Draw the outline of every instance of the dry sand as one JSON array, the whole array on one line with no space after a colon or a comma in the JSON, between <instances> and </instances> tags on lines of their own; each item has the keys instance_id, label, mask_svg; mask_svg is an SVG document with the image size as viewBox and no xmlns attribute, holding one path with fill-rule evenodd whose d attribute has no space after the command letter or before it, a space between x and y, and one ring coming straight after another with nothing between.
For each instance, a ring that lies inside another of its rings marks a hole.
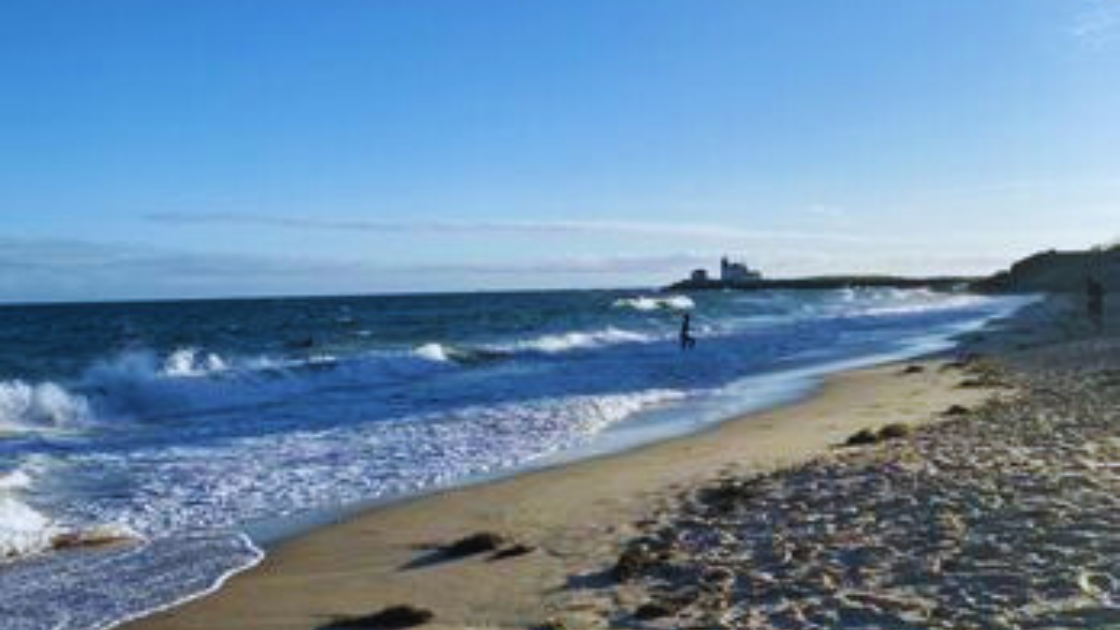
<instances>
[{"instance_id":1,"label":"dry sand","mask_svg":"<svg viewBox=\"0 0 1120 630\"><path fill-rule=\"evenodd\" d=\"M818 393L803 402L733 420L703 432L632 451L471 487L439 493L369 512L339 524L321 528L274 549L259 567L235 577L215 595L128 625L129 630L309 629L323 626L338 616L368 614L389 605L412 604L435 612L432 628L532 628L559 614L569 626L594 625L592 611L581 612L578 594L614 563L624 542L639 533L645 519L673 504L685 489L718 479L773 470L824 454L858 430L897 422L924 423L937 419L952 405L972 406L996 394L993 390L957 387L965 375L928 361L918 373L904 373L900 364L850 372L830 378ZM432 563L424 544L443 543L480 531L496 531L536 548L531 554L495 561L484 555Z\"/></svg>"},{"instance_id":2,"label":"dry sand","mask_svg":"<svg viewBox=\"0 0 1120 630\"><path fill-rule=\"evenodd\" d=\"M984 351L989 358L963 362L964 385L1006 390L979 405L958 407L944 420L791 467L760 475L747 473L693 486L643 523L621 552L610 581L569 594L566 608L588 610L579 626L666 629L694 628L904 630L1049 630L1059 628L1120 628L1120 362L1120 319L1113 314L1102 329L1089 325L1075 301L1058 297L1032 306L1017 317L981 331L963 342L969 352Z\"/></svg>"},{"instance_id":3,"label":"dry sand","mask_svg":"<svg viewBox=\"0 0 1120 630\"><path fill-rule=\"evenodd\" d=\"M1093 340L1017 354L1013 361L969 363L971 382L1009 385L1013 393L970 409L958 408L946 422L921 427L892 439L851 448L801 466L698 486L653 519L627 545L610 585L585 591L575 599L600 611L600 627L687 628L966 630L1036 630L1062 628L1120 628L1120 342Z\"/></svg>"}]
</instances>

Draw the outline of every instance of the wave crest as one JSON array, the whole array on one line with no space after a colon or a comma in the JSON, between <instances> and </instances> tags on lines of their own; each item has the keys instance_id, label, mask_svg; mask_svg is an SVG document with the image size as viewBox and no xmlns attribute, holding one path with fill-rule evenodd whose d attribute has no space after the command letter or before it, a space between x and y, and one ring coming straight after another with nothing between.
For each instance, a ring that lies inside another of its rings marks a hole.
<instances>
[{"instance_id":1,"label":"wave crest","mask_svg":"<svg viewBox=\"0 0 1120 630\"><path fill-rule=\"evenodd\" d=\"M52 545L52 540L61 532L47 517L13 496L0 494L0 559L10 559L29 555L49 549Z\"/></svg>"},{"instance_id":2,"label":"wave crest","mask_svg":"<svg viewBox=\"0 0 1120 630\"><path fill-rule=\"evenodd\" d=\"M0 562L22 558L56 550L95 546L141 539L135 531L123 525L98 525L78 528L64 526L23 500L23 496L32 490L34 479L32 470L41 472L47 464L36 458L15 469L0 475Z\"/></svg>"},{"instance_id":3,"label":"wave crest","mask_svg":"<svg viewBox=\"0 0 1120 630\"><path fill-rule=\"evenodd\" d=\"M652 335L611 327L602 330L585 332L571 332L545 335L532 339L515 342L503 348L507 350L537 352L548 354L555 354L570 351L627 343L647 343L657 340Z\"/></svg>"},{"instance_id":4,"label":"wave crest","mask_svg":"<svg viewBox=\"0 0 1120 630\"><path fill-rule=\"evenodd\" d=\"M452 360L452 351L439 343L429 343L417 347L412 353L419 357L430 361L441 362L447 362Z\"/></svg>"},{"instance_id":5,"label":"wave crest","mask_svg":"<svg viewBox=\"0 0 1120 630\"><path fill-rule=\"evenodd\" d=\"M0 382L0 433L22 433L31 431L62 430L84 424L91 416L89 403L84 397L70 393L65 388L52 382L30 384L20 380Z\"/></svg>"},{"instance_id":6,"label":"wave crest","mask_svg":"<svg viewBox=\"0 0 1120 630\"><path fill-rule=\"evenodd\" d=\"M639 311L646 312L661 310L676 310L681 311L695 309L695 302L686 295L673 295L671 296L641 296L630 298L623 298L616 300L612 305L617 308L628 308Z\"/></svg>"},{"instance_id":7,"label":"wave crest","mask_svg":"<svg viewBox=\"0 0 1120 630\"><path fill-rule=\"evenodd\" d=\"M162 373L170 376L191 377L205 376L216 373L226 371L230 367L220 355L213 353L203 353L194 348L182 348L171 353L163 362Z\"/></svg>"}]
</instances>

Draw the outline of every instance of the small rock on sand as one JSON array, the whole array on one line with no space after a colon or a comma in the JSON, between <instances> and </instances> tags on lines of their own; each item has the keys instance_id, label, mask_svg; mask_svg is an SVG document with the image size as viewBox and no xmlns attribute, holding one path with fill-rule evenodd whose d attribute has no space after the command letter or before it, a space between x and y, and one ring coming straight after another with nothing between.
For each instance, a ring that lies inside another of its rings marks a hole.
<instances>
[{"instance_id":1,"label":"small rock on sand","mask_svg":"<svg viewBox=\"0 0 1120 630\"><path fill-rule=\"evenodd\" d=\"M656 563L656 556L647 544L639 542L627 547L621 555L612 570L612 576L618 581L623 582L631 580L645 572Z\"/></svg>"},{"instance_id":2,"label":"small rock on sand","mask_svg":"<svg viewBox=\"0 0 1120 630\"><path fill-rule=\"evenodd\" d=\"M451 558L458 558L487 552L498 551L506 542L506 537L492 532L479 532L458 540L442 548L442 555Z\"/></svg>"},{"instance_id":3,"label":"small rock on sand","mask_svg":"<svg viewBox=\"0 0 1120 630\"><path fill-rule=\"evenodd\" d=\"M530 545L518 543L500 549L493 554L490 559L494 561L517 557L527 555L534 552L536 548Z\"/></svg>"},{"instance_id":4,"label":"small rock on sand","mask_svg":"<svg viewBox=\"0 0 1120 630\"><path fill-rule=\"evenodd\" d=\"M912 427L904 423L891 423L876 431L868 428L862 429L848 438L845 443L846 446L861 446L877 444L886 441L905 438L910 435L913 431Z\"/></svg>"},{"instance_id":5,"label":"small rock on sand","mask_svg":"<svg viewBox=\"0 0 1120 630\"><path fill-rule=\"evenodd\" d=\"M134 543L141 540L134 535L124 532L109 530L92 530L84 532L65 532L54 536L51 540L51 547L55 550L65 550Z\"/></svg>"},{"instance_id":6,"label":"small rock on sand","mask_svg":"<svg viewBox=\"0 0 1120 630\"><path fill-rule=\"evenodd\" d=\"M427 623L434 619L434 614L428 610L408 605L395 605L369 615L339 619L319 630L394 630L419 626Z\"/></svg>"},{"instance_id":7,"label":"small rock on sand","mask_svg":"<svg viewBox=\"0 0 1120 630\"><path fill-rule=\"evenodd\" d=\"M845 443L848 446L858 446L874 444L878 442L877 434L873 430L865 428L850 436Z\"/></svg>"},{"instance_id":8,"label":"small rock on sand","mask_svg":"<svg viewBox=\"0 0 1120 630\"><path fill-rule=\"evenodd\" d=\"M902 423L892 423L885 426L878 431L877 436L878 440L881 441L905 438L912 433L912 429L909 425Z\"/></svg>"},{"instance_id":9,"label":"small rock on sand","mask_svg":"<svg viewBox=\"0 0 1120 630\"><path fill-rule=\"evenodd\" d=\"M671 615L675 613L674 609L664 604L656 602L647 602L639 607L634 613L634 618L640 620L650 620L663 618Z\"/></svg>"}]
</instances>

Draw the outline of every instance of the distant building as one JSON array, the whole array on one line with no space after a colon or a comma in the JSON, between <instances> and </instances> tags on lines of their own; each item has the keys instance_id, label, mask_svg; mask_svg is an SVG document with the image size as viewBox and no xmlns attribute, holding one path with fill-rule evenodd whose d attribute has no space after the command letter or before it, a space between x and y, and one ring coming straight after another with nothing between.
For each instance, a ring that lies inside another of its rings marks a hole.
<instances>
[{"instance_id":1,"label":"distant building","mask_svg":"<svg viewBox=\"0 0 1120 630\"><path fill-rule=\"evenodd\" d=\"M744 263L732 262L725 256L721 259L720 274L720 280L723 282L733 283L740 282L751 282L761 280L763 276L759 272L752 270Z\"/></svg>"},{"instance_id":2,"label":"distant building","mask_svg":"<svg viewBox=\"0 0 1120 630\"><path fill-rule=\"evenodd\" d=\"M687 279L677 284L699 288L717 288L721 286L746 285L762 281L763 277L761 273L750 268L747 264L739 262L733 262L726 256L721 259L718 279L714 278L707 269L699 268L692 271Z\"/></svg>"}]
</instances>

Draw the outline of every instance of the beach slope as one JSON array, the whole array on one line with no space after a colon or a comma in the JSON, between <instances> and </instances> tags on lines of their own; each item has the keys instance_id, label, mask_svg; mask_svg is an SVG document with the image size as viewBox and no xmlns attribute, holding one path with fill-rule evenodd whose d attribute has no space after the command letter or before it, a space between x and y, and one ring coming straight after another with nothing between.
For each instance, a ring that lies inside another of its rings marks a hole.
<instances>
[{"instance_id":1,"label":"beach slope","mask_svg":"<svg viewBox=\"0 0 1120 630\"><path fill-rule=\"evenodd\" d=\"M854 433L894 423L919 424L937 420L953 405L972 406L996 394L984 388L959 388L964 375L935 361L911 367L892 365L849 372L829 378L817 394L802 402L729 421L700 433L627 452L475 486L438 493L372 511L299 537L273 550L259 567L235 577L214 595L127 625L128 630L308 629L326 626L339 617L368 614L391 605L408 604L434 612L433 628L523 628L537 626L560 614L569 626L581 625L581 591L601 584L623 545L656 511L674 503L687 489L719 479L776 470L827 453ZM496 532L531 549L528 553L498 560L485 553L457 559L444 558L430 548L479 532ZM595 611L587 607L587 624L593 623Z\"/></svg>"}]
</instances>

